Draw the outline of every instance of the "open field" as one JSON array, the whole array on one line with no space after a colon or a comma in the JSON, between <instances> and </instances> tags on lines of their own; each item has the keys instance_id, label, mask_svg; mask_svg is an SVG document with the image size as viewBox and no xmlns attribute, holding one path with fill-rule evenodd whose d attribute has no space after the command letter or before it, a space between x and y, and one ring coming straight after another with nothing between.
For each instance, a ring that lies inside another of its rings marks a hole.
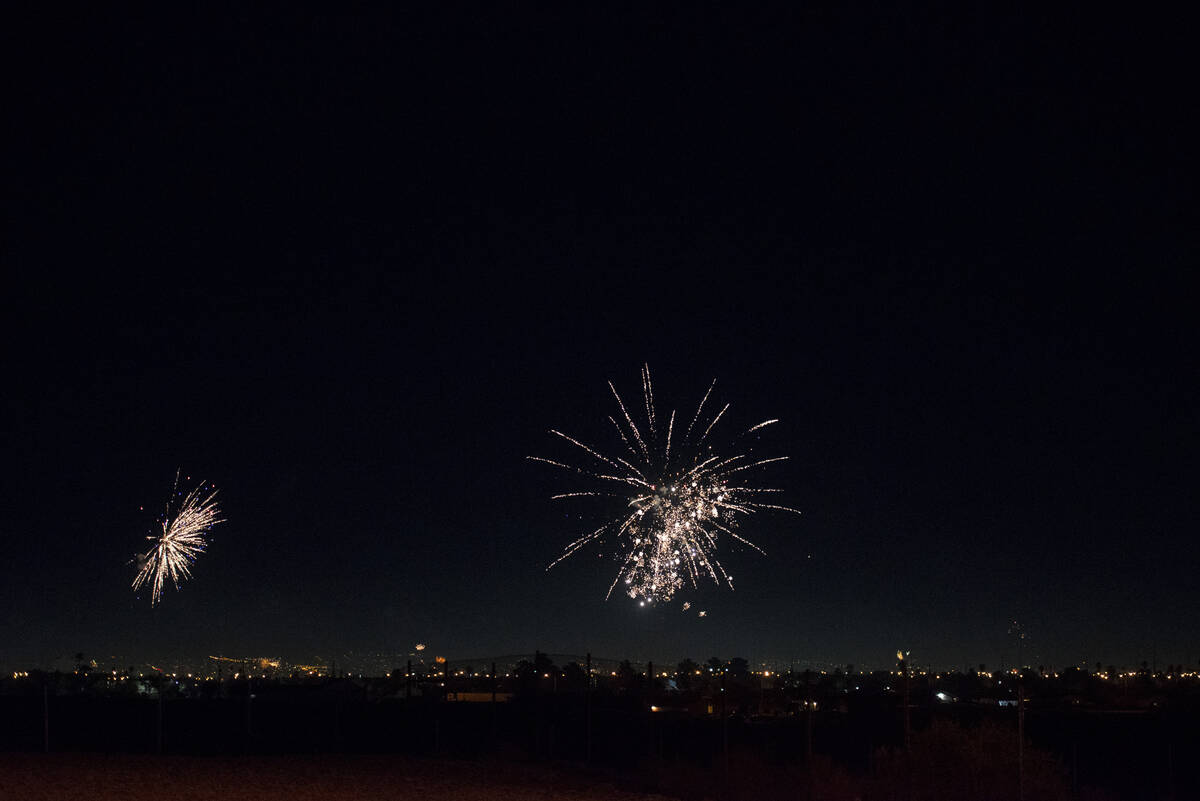
<instances>
[{"instance_id":1,"label":"open field","mask_svg":"<svg viewBox=\"0 0 1200 801\"><path fill-rule=\"evenodd\" d=\"M547 801L588 801L611 798L620 801L647 801L663 797L633 793L544 767L471 761L431 760L397 757L331 755L263 757L214 757L77 754L7 754L0 754L0 797L8 801L162 801L361 801L387 801L405 799L446 801L543 799Z\"/></svg>"}]
</instances>

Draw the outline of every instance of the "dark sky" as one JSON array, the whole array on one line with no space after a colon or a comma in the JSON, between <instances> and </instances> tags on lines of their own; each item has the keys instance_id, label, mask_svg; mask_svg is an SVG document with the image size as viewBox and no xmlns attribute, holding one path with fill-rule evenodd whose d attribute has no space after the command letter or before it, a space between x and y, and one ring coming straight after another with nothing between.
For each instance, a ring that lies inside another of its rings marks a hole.
<instances>
[{"instance_id":1,"label":"dark sky","mask_svg":"<svg viewBox=\"0 0 1200 801\"><path fill-rule=\"evenodd\" d=\"M1193 153L1181 43L1171 20L1063 19L973 9L945 14L834 3L755 17L608 10L591 16L514 16L508 9L451 17L411 11L329 14L295 9L213 16L86 16L34 21L14 38L10 207L5 223L5 464L0 589L0 661L18 664L66 653L272 653L294 658L352 650L406 651L418 640L452 656L542 650L622 656L727 656L882 664L902 645L923 663L999 665L1012 618L1026 625L1034 659L1047 664L1200 660L1196 339ZM737 592L702 590L694 600L708 617L603 600L613 567L588 555L542 570L583 524L547 498L572 484L522 457L563 455L548 427L612 447L606 379L633 395L642 362L651 364L659 406L692 409L712 378L736 425L781 418L764 443L793 459L772 475L803 516L753 520L744 530L770 554L729 553ZM129 590L131 558L178 468L219 485L227 517L187 584L153 609Z\"/></svg>"}]
</instances>

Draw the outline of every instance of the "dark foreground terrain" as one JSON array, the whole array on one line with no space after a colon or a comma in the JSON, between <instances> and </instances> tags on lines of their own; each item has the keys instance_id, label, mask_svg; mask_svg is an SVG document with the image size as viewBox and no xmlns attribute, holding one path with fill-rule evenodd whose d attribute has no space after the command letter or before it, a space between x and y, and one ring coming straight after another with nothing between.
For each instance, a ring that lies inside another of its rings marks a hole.
<instances>
[{"instance_id":1,"label":"dark foreground terrain","mask_svg":"<svg viewBox=\"0 0 1200 801\"><path fill-rule=\"evenodd\" d=\"M893 672L764 676L698 672L694 665L673 675L681 686L629 670L589 682L552 668L493 684L487 676L405 681L404 676L375 679L265 679L247 682L71 674L24 675L0 683L0 799L155 799L635 798L653 795L691 800L754 801L813 799L832 801L937 801L941 799L1093 801L1180 801L1200 796L1200 687L1194 677L1131 675L1115 681L1102 674L1026 675L1022 725L1010 674L917 676L906 691L903 678Z\"/></svg>"},{"instance_id":2,"label":"dark foreground terrain","mask_svg":"<svg viewBox=\"0 0 1200 801\"><path fill-rule=\"evenodd\" d=\"M595 778L547 768L494 762L424 760L416 758L348 755L215 757L78 754L9 754L0 754L0 797L8 801L223 801L382 801L394 799L418 799L424 801L545 799L549 801L638 800L662 797L623 790Z\"/></svg>"}]
</instances>

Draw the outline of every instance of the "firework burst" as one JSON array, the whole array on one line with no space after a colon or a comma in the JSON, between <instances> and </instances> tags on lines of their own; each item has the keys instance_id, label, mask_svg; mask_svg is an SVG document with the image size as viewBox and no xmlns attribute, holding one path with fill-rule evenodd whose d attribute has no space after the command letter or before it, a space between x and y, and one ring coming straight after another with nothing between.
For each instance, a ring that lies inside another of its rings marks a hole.
<instances>
[{"instance_id":1,"label":"firework burst","mask_svg":"<svg viewBox=\"0 0 1200 801\"><path fill-rule=\"evenodd\" d=\"M180 580L191 577L190 566L206 547L205 535L215 525L224 521L217 505L215 488L206 494L203 482L184 496L179 490L179 473L159 524L161 531L145 537L154 543L150 549L136 557L138 569L132 584L135 592L146 584L150 585L152 607L161 600L163 586L168 577L178 590Z\"/></svg>"},{"instance_id":2,"label":"firework burst","mask_svg":"<svg viewBox=\"0 0 1200 801\"><path fill-rule=\"evenodd\" d=\"M686 428L671 410L664 428L657 412L649 368L643 365L641 374L644 417L640 428L611 381L608 385L620 414L608 418L624 447L620 455L609 456L558 430L549 431L587 456L586 466L532 455L527 458L582 476L592 486L555 495L553 499L604 498L621 509L600 526L569 543L548 569L591 544L613 543L620 564L606 598L622 583L625 593L642 604L671 600L683 587L697 588L702 580L733 588L732 579L717 557L726 538L763 553L761 549L737 532L742 519L760 511L800 512L789 507L761 502L762 496L782 490L753 486L752 476L760 468L788 457L757 458L745 437L779 421L770 418L735 436L729 457L714 452L712 436L730 405L706 410L715 382L708 388Z\"/></svg>"}]
</instances>

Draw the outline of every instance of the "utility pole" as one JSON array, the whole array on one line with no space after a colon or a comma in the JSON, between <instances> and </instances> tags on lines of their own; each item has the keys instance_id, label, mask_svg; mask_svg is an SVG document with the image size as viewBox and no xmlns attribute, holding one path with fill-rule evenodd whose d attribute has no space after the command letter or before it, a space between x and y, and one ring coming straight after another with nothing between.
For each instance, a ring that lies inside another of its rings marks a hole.
<instances>
[{"instance_id":1,"label":"utility pole","mask_svg":"<svg viewBox=\"0 0 1200 801\"><path fill-rule=\"evenodd\" d=\"M434 748L435 754L441 754L445 746L445 738L442 733L442 720L444 713L444 705L448 701L450 690L450 663L446 660L442 660L442 673L441 692L437 693L435 697L438 702L435 707L434 734Z\"/></svg>"},{"instance_id":2,"label":"utility pole","mask_svg":"<svg viewBox=\"0 0 1200 801\"><path fill-rule=\"evenodd\" d=\"M532 745L531 755L538 757L542 752L542 745L545 734L545 717L544 700L540 682L541 676L536 672L539 668L541 652L535 649L532 671L532 690L535 700Z\"/></svg>"},{"instance_id":3,"label":"utility pole","mask_svg":"<svg viewBox=\"0 0 1200 801\"><path fill-rule=\"evenodd\" d=\"M49 753L49 720L48 697L48 678L45 673L43 676L43 744L45 753Z\"/></svg>"},{"instance_id":4,"label":"utility pole","mask_svg":"<svg viewBox=\"0 0 1200 801\"><path fill-rule=\"evenodd\" d=\"M1018 801L1024 801L1025 795L1024 766L1024 702L1023 679L1023 642L1025 638L1025 632L1019 622L1013 620L1013 625L1009 632L1016 635L1018 652L1017 667L1018 747Z\"/></svg>"},{"instance_id":5,"label":"utility pole","mask_svg":"<svg viewBox=\"0 0 1200 801\"><path fill-rule=\"evenodd\" d=\"M813 719L815 708L815 703L812 697L812 671L806 669L805 673L806 699L805 709L806 725L806 761L805 765L807 781L807 793L806 798L810 801L814 798L815 781L813 759Z\"/></svg>"},{"instance_id":6,"label":"utility pole","mask_svg":"<svg viewBox=\"0 0 1200 801\"><path fill-rule=\"evenodd\" d=\"M904 652L897 650L897 657L900 662L903 679L903 726L904 746L907 754L910 750L910 733L911 729L910 710L910 679L909 666Z\"/></svg>"},{"instance_id":7,"label":"utility pole","mask_svg":"<svg viewBox=\"0 0 1200 801\"><path fill-rule=\"evenodd\" d=\"M246 727L247 749L249 751L251 746L252 736L252 700L253 696L252 689L252 678L247 673L246 703Z\"/></svg>"},{"instance_id":8,"label":"utility pole","mask_svg":"<svg viewBox=\"0 0 1200 801\"><path fill-rule=\"evenodd\" d=\"M729 766L729 757L727 701L726 684L726 673L723 669L720 682L721 702L720 706L722 719L722 739L723 761L723 771L725 779L728 780Z\"/></svg>"},{"instance_id":9,"label":"utility pole","mask_svg":"<svg viewBox=\"0 0 1200 801\"><path fill-rule=\"evenodd\" d=\"M491 680L490 684L491 690L491 724L492 744L494 750L497 732L497 709L496 705L497 701L497 686L496 663L492 661L491 666Z\"/></svg>"},{"instance_id":10,"label":"utility pole","mask_svg":"<svg viewBox=\"0 0 1200 801\"><path fill-rule=\"evenodd\" d=\"M806 763L810 777L812 772L813 738L813 715L815 704L812 698L812 681L811 671L805 670L806 701L805 705L806 709Z\"/></svg>"},{"instance_id":11,"label":"utility pole","mask_svg":"<svg viewBox=\"0 0 1200 801\"><path fill-rule=\"evenodd\" d=\"M163 728L164 706L164 699L163 695L164 689L165 677L160 676L159 680L156 717L156 753L160 755L163 753Z\"/></svg>"},{"instance_id":12,"label":"utility pole","mask_svg":"<svg viewBox=\"0 0 1200 801\"><path fill-rule=\"evenodd\" d=\"M647 724L647 734L649 738L649 749L652 755L654 753L655 727L654 713L653 708L654 695L653 691L654 687L653 662L648 659L646 673L646 694L643 701Z\"/></svg>"},{"instance_id":13,"label":"utility pole","mask_svg":"<svg viewBox=\"0 0 1200 801\"><path fill-rule=\"evenodd\" d=\"M1023 675L1018 666L1018 680L1017 684L1018 700L1018 793L1019 801L1024 801L1024 762L1023 758L1024 744L1024 720Z\"/></svg>"},{"instance_id":14,"label":"utility pole","mask_svg":"<svg viewBox=\"0 0 1200 801\"><path fill-rule=\"evenodd\" d=\"M585 696L585 723L586 727L585 746L585 762L590 763L591 759L592 745L592 663L590 651L586 656L586 676L587 684Z\"/></svg>"}]
</instances>

